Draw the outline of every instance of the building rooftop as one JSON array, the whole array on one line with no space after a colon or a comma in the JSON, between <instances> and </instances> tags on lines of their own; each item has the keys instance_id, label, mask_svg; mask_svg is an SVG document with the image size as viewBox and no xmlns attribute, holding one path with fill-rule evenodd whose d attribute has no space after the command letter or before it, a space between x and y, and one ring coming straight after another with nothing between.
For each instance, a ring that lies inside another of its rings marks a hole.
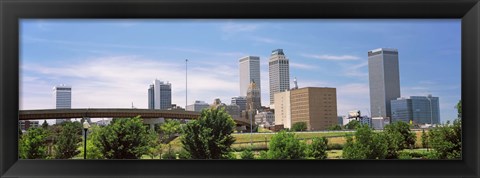
<instances>
[{"instance_id":1,"label":"building rooftop","mask_svg":"<svg viewBox=\"0 0 480 178\"><path fill-rule=\"evenodd\" d=\"M64 84L59 84L61 85L57 85L53 87L53 89L60 88L70 88L71 90L72 86Z\"/></svg>"},{"instance_id":2,"label":"building rooftop","mask_svg":"<svg viewBox=\"0 0 480 178\"><path fill-rule=\"evenodd\" d=\"M373 53L381 51L387 51L394 52L398 52L398 49L392 48L377 48L379 49L375 49L368 51L372 53Z\"/></svg>"},{"instance_id":3,"label":"building rooftop","mask_svg":"<svg viewBox=\"0 0 480 178\"><path fill-rule=\"evenodd\" d=\"M248 59L253 60L260 60L260 57L256 56L243 56L245 57L241 57L239 60L239 62L242 62Z\"/></svg>"},{"instance_id":4,"label":"building rooftop","mask_svg":"<svg viewBox=\"0 0 480 178\"><path fill-rule=\"evenodd\" d=\"M285 55L283 51L283 49L277 49L273 50L271 55Z\"/></svg>"}]
</instances>

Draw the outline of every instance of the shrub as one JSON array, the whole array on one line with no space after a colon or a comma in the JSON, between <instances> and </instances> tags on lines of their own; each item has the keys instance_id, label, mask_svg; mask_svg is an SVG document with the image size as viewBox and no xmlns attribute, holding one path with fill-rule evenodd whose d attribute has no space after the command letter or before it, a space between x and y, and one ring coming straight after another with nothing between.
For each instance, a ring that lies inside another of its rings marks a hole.
<instances>
[{"instance_id":1,"label":"shrub","mask_svg":"<svg viewBox=\"0 0 480 178\"><path fill-rule=\"evenodd\" d=\"M254 152L253 154L252 149L248 148L241 152L241 159L254 159Z\"/></svg>"},{"instance_id":2,"label":"shrub","mask_svg":"<svg viewBox=\"0 0 480 178\"><path fill-rule=\"evenodd\" d=\"M309 157L313 157L315 159L325 159L327 158L327 154L326 152L328 143L328 139L324 137L320 137L322 138L314 138L313 137L312 142L308 147L308 155Z\"/></svg>"},{"instance_id":3,"label":"shrub","mask_svg":"<svg viewBox=\"0 0 480 178\"><path fill-rule=\"evenodd\" d=\"M147 129L143 124L142 120L138 116L134 118L130 118L114 119L111 124L101 129L98 138L99 148L104 156L108 159L139 159L142 155L147 154L150 142L151 142Z\"/></svg>"},{"instance_id":4,"label":"shrub","mask_svg":"<svg viewBox=\"0 0 480 178\"><path fill-rule=\"evenodd\" d=\"M375 133L366 125L360 125L355 133L355 141L351 136L347 136L347 141L344 146L342 156L346 159L383 159L387 156L388 144L388 139L386 135Z\"/></svg>"},{"instance_id":5,"label":"shrub","mask_svg":"<svg viewBox=\"0 0 480 178\"><path fill-rule=\"evenodd\" d=\"M291 128L291 131L305 131L307 130L307 126L306 122L297 122L293 124Z\"/></svg>"},{"instance_id":6,"label":"shrub","mask_svg":"<svg viewBox=\"0 0 480 178\"><path fill-rule=\"evenodd\" d=\"M412 156L407 152L400 152L398 156L398 159L412 159Z\"/></svg>"},{"instance_id":7,"label":"shrub","mask_svg":"<svg viewBox=\"0 0 480 178\"><path fill-rule=\"evenodd\" d=\"M296 135L294 133L290 132L280 131L273 136L269 144L268 157L271 159L300 159L305 158L305 154L306 144L297 139Z\"/></svg>"}]
</instances>

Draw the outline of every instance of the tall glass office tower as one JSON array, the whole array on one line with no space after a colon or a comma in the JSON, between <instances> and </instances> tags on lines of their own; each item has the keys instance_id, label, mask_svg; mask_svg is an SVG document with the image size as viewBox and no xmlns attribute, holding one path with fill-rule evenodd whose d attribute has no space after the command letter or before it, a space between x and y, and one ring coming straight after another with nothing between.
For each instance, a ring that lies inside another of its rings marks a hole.
<instances>
[{"instance_id":1,"label":"tall glass office tower","mask_svg":"<svg viewBox=\"0 0 480 178\"><path fill-rule=\"evenodd\" d=\"M154 109L155 104L154 103L155 100L154 95L154 84L152 84L149 86L148 93L148 109Z\"/></svg>"},{"instance_id":2,"label":"tall glass office tower","mask_svg":"<svg viewBox=\"0 0 480 178\"><path fill-rule=\"evenodd\" d=\"M391 118L391 112L390 101L395 100L400 97L399 67L398 53L398 49L385 48L373 49L375 50L368 51L368 59L369 81L370 97L370 101L371 117L386 117Z\"/></svg>"},{"instance_id":3,"label":"tall glass office tower","mask_svg":"<svg viewBox=\"0 0 480 178\"><path fill-rule=\"evenodd\" d=\"M290 89L289 76L289 60L285 55L283 51L283 49L277 49L272 51L269 61L269 73L270 95L270 106L274 105L274 94L278 92L283 92Z\"/></svg>"},{"instance_id":4,"label":"tall glass office tower","mask_svg":"<svg viewBox=\"0 0 480 178\"><path fill-rule=\"evenodd\" d=\"M260 76L260 58L256 56L247 56L239 59L239 63L240 89L240 96L246 96L249 85L252 79L255 83L256 83L259 90L261 91L260 89L261 85Z\"/></svg>"}]
</instances>

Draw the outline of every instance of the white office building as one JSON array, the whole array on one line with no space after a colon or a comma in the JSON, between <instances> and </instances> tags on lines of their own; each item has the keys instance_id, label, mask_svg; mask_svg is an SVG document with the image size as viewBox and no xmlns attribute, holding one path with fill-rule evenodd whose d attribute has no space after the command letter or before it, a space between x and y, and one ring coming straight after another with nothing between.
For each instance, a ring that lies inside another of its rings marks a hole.
<instances>
[{"instance_id":1,"label":"white office building","mask_svg":"<svg viewBox=\"0 0 480 178\"><path fill-rule=\"evenodd\" d=\"M277 49L272 51L269 61L269 73L270 95L270 102L271 108L274 108L274 94L279 92L283 92L290 89L289 68L289 60L285 55L283 51L283 49Z\"/></svg>"},{"instance_id":2,"label":"white office building","mask_svg":"<svg viewBox=\"0 0 480 178\"><path fill-rule=\"evenodd\" d=\"M62 84L53 87L53 93L55 104L55 108L58 109L71 109L72 97L72 87L64 84ZM56 119L56 124L59 124L67 120L65 119Z\"/></svg>"},{"instance_id":3,"label":"white office building","mask_svg":"<svg viewBox=\"0 0 480 178\"><path fill-rule=\"evenodd\" d=\"M256 56L246 56L239 59L239 72L240 82L239 80L240 88L240 96L246 96L249 85L252 80L256 83L259 90L261 91L260 89L261 85L260 74L260 58Z\"/></svg>"},{"instance_id":4,"label":"white office building","mask_svg":"<svg viewBox=\"0 0 480 178\"><path fill-rule=\"evenodd\" d=\"M172 107L171 97L172 93L171 88L171 83L167 82L164 82L157 79L153 80L153 90L150 85L149 90L149 109L151 106L150 104L153 104L153 108L156 109L166 110ZM153 103L151 102L151 98L153 98ZM153 91L153 96L151 95L152 93L152 89Z\"/></svg>"}]
</instances>

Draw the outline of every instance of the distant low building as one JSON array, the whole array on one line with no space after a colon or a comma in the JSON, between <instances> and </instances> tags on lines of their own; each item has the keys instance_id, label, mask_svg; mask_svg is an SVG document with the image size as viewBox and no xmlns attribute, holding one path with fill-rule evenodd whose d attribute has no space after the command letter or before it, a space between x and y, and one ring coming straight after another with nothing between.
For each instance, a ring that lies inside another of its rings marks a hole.
<instances>
[{"instance_id":1,"label":"distant low building","mask_svg":"<svg viewBox=\"0 0 480 178\"><path fill-rule=\"evenodd\" d=\"M166 110L181 110L185 111L185 108L182 108L182 107L175 104L171 104L171 107Z\"/></svg>"},{"instance_id":2,"label":"distant low building","mask_svg":"<svg viewBox=\"0 0 480 178\"><path fill-rule=\"evenodd\" d=\"M259 113L255 115L255 122L258 126L259 125L266 127L269 127L274 125L275 117L274 113L270 112L259 112Z\"/></svg>"},{"instance_id":3,"label":"distant low building","mask_svg":"<svg viewBox=\"0 0 480 178\"><path fill-rule=\"evenodd\" d=\"M226 105L224 102L223 104L219 98L216 98L213 103L210 107L216 109L224 108L227 113L234 119L239 119L240 117L241 111L240 113L240 108L239 106L234 104L232 105Z\"/></svg>"},{"instance_id":4,"label":"distant low building","mask_svg":"<svg viewBox=\"0 0 480 178\"><path fill-rule=\"evenodd\" d=\"M198 100L193 103L195 104L187 105L187 106L186 110L189 111L201 112L202 110L207 108L211 106L210 105L203 101L198 101Z\"/></svg>"},{"instance_id":5,"label":"distant low building","mask_svg":"<svg viewBox=\"0 0 480 178\"><path fill-rule=\"evenodd\" d=\"M23 121L19 121L19 126L22 131L25 131L29 129L30 128L40 127L39 126L39 121L29 121L21 120Z\"/></svg>"},{"instance_id":6,"label":"distant low building","mask_svg":"<svg viewBox=\"0 0 480 178\"><path fill-rule=\"evenodd\" d=\"M372 119L370 117L366 116L363 116L359 117L359 122L364 125L368 125L371 129L372 127Z\"/></svg>"},{"instance_id":7,"label":"distant low building","mask_svg":"<svg viewBox=\"0 0 480 178\"><path fill-rule=\"evenodd\" d=\"M381 130L384 129L385 125L385 121L384 117L373 117L372 120L372 128L377 130Z\"/></svg>"},{"instance_id":8,"label":"distant low building","mask_svg":"<svg viewBox=\"0 0 480 178\"><path fill-rule=\"evenodd\" d=\"M100 120L95 123L99 126L106 126L110 124L111 120L109 119L105 119L107 120Z\"/></svg>"}]
</instances>

